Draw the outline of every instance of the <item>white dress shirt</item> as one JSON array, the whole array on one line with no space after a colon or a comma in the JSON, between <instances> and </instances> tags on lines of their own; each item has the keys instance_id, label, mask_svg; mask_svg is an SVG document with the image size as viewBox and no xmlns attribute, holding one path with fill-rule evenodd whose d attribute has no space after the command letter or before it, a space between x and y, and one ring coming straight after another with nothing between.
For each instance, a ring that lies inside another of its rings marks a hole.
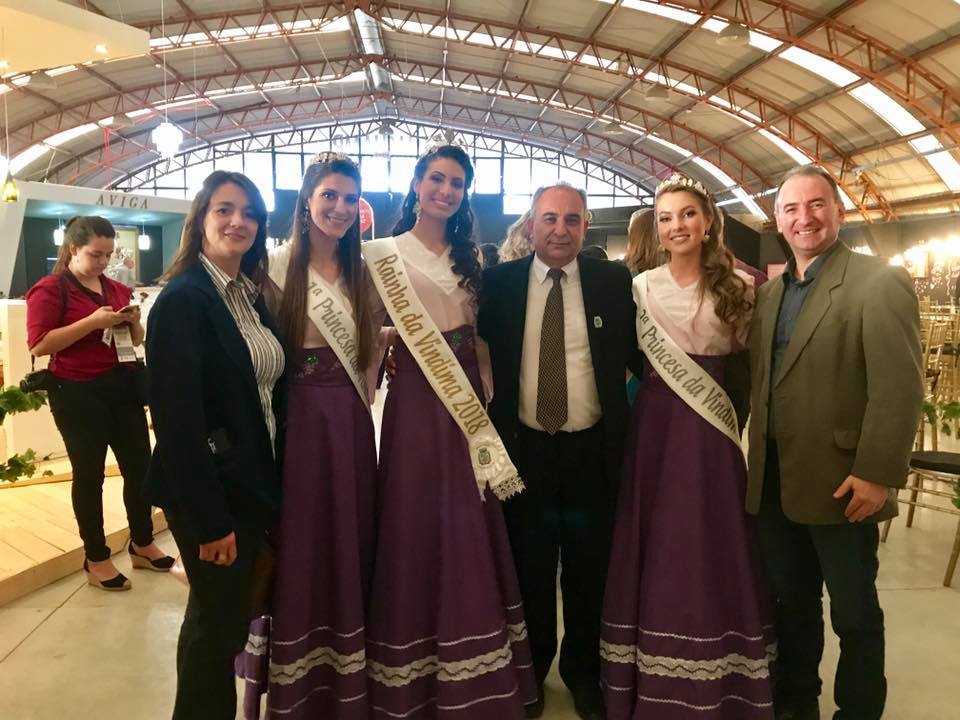
<instances>
[{"instance_id":1,"label":"white dress shirt","mask_svg":"<svg viewBox=\"0 0 960 720\"><path fill-rule=\"evenodd\" d=\"M235 280L211 261L201 252L199 256L202 265L209 275L219 295L225 304L248 348L256 382L262 410L272 445L276 435L276 421L272 404L274 386L282 374L285 363L285 357L281 344L271 330L264 326L254 306L256 300L260 293L259 288L241 272Z\"/></svg>"},{"instance_id":2,"label":"white dress shirt","mask_svg":"<svg viewBox=\"0 0 960 720\"><path fill-rule=\"evenodd\" d=\"M598 423L602 415L590 349L578 262L574 260L562 268L566 276L561 281L564 315L564 340L566 361L568 416L560 431L569 432L585 430ZM541 332L546 301L553 282L547 275L549 267L534 255L530 269L521 364L519 410L519 420L532 429L543 430L536 417Z\"/></svg>"}]
</instances>

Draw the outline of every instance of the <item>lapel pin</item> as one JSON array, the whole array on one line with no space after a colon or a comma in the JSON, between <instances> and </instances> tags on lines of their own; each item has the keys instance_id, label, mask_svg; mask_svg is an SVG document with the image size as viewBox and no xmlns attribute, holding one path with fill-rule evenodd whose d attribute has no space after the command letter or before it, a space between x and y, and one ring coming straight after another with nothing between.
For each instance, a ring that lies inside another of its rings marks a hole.
<instances>
[{"instance_id":1,"label":"lapel pin","mask_svg":"<svg viewBox=\"0 0 960 720\"><path fill-rule=\"evenodd\" d=\"M593 319L593 326L598 329L603 327L603 321L601 316L594 316Z\"/></svg>"}]
</instances>

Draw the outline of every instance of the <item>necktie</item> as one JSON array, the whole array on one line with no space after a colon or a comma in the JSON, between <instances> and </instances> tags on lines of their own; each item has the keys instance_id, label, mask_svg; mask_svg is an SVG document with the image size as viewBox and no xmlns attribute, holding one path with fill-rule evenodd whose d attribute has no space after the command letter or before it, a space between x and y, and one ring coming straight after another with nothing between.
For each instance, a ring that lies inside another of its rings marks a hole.
<instances>
[{"instance_id":1,"label":"necktie","mask_svg":"<svg viewBox=\"0 0 960 720\"><path fill-rule=\"evenodd\" d=\"M548 271L548 276L554 281L546 300L541 331L538 378L536 418L545 431L552 435L566 422L568 415L567 396L566 356L565 352L563 298L561 280L565 274L563 270L555 268Z\"/></svg>"}]
</instances>

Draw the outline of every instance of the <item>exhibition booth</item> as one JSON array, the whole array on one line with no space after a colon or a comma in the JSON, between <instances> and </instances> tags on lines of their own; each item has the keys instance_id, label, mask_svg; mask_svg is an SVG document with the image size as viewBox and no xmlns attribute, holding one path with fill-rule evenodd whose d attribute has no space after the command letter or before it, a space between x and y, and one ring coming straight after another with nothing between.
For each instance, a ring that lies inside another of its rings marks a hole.
<instances>
[{"instance_id":1,"label":"exhibition booth","mask_svg":"<svg viewBox=\"0 0 960 720\"><path fill-rule=\"evenodd\" d=\"M111 221L117 232L114 257L106 274L136 288L146 311L158 288L153 284L178 246L189 203L183 200L42 183L20 182L17 202L0 204L0 366L3 387L16 386L32 367L45 367L46 358L32 359L27 345L26 304L22 298L27 289L52 270L63 238L62 227L74 215L100 215ZM62 440L46 404L37 410L6 415L0 430L0 458L6 459L32 450L39 460L33 477L19 479L16 483L0 482L0 604L76 570L84 556L70 502L70 470ZM122 502L119 474L112 456L108 456L104 497L105 529L110 547L123 543L127 525Z\"/></svg>"}]
</instances>

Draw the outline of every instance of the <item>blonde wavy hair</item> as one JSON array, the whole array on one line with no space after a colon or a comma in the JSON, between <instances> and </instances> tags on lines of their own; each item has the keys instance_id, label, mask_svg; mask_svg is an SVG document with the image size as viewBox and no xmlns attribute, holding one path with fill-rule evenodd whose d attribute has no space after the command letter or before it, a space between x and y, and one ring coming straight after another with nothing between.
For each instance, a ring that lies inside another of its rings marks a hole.
<instances>
[{"instance_id":1,"label":"blonde wavy hair","mask_svg":"<svg viewBox=\"0 0 960 720\"><path fill-rule=\"evenodd\" d=\"M655 198L657 202L666 193L687 192L696 198L704 214L711 222L701 249L701 270L700 291L701 295L709 292L715 303L715 313L720 320L731 327L739 327L753 308L753 293L747 282L734 272L735 259L732 253L726 246L723 239L723 217L713 198L700 183L680 175L675 175L657 187ZM668 258L670 252L664 251Z\"/></svg>"},{"instance_id":2,"label":"blonde wavy hair","mask_svg":"<svg viewBox=\"0 0 960 720\"><path fill-rule=\"evenodd\" d=\"M527 231L528 223L531 217L531 211L527 210L519 219L509 226L505 239L499 249L499 257L501 262L507 262L529 256L533 251L532 241Z\"/></svg>"},{"instance_id":3,"label":"blonde wavy hair","mask_svg":"<svg viewBox=\"0 0 960 720\"><path fill-rule=\"evenodd\" d=\"M627 248L624 257L624 262L630 271L637 274L664 264L668 258L665 250L660 246L657 233L655 212L653 208L644 208L634 212L630 218L628 226Z\"/></svg>"}]
</instances>

